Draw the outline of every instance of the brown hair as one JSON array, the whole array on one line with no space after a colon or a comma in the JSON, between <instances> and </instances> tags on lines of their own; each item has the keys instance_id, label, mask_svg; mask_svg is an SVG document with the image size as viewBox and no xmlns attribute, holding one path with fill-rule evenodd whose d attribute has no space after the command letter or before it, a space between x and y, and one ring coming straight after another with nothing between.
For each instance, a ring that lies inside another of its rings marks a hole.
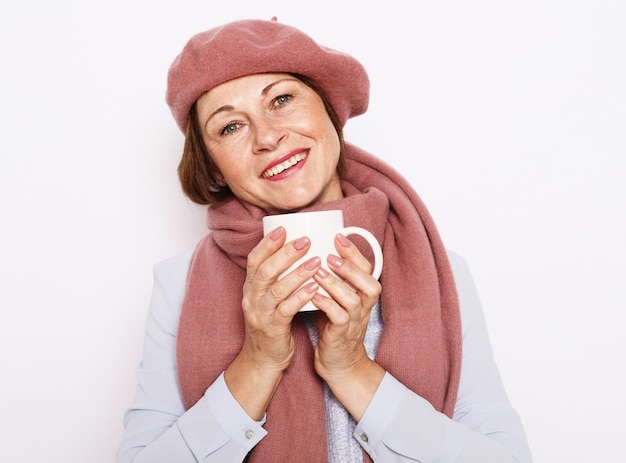
<instances>
[{"instance_id":1,"label":"brown hair","mask_svg":"<svg viewBox=\"0 0 626 463\"><path fill-rule=\"evenodd\" d=\"M178 167L178 174L184 194L193 202L203 205L211 205L223 203L234 195L228 186L219 181L221 177L219 170L212 159L204 143L202 136L202 131L197 111L197 102L194 102L190 110L189 119L186 129L185 141L181 160ZM340 155L337 167L338 175L343 176L345 169L345 147L342 128L339 118L329 102L313 83L305 77L297 74L291 74L311 88L319 95L323 102L326 110L338 135L340 144Z\"/></svg>"}]
</instances>

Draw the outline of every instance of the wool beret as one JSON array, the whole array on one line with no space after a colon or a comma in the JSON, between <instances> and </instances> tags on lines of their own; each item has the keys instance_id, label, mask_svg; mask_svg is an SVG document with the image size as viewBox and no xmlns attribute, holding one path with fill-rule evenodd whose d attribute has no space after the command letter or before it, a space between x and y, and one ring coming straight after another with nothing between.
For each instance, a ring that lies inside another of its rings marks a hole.
<instances>
[{"instance_id":1,"label":"wool beret","mask_svg":"<svg viewBox=\"0 0 626 463\"><path fill-rule=\"evenodd\" d=\"M180 130L185 133L190 109L194 102L204 93L220 84L245 75L276 72L293 73L299 74L309 79L330 103L343 126L348 118L356 116L365 112L369 101L369 78L363 66L354 57L318 44L309 36L296 28L272 21L258 20L245 20L235 21L194 35L187 43L169 68L167 84L166 101Z\"/></svg>"}]
</instances>

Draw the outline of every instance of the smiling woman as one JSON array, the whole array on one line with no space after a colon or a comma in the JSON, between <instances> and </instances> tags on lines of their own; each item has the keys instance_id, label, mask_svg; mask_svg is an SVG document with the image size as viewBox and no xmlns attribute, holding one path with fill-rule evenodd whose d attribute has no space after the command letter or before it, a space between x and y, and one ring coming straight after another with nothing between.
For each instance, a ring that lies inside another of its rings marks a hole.
<instances>
[{"instance_id":1,"label":"smiling woman","mask_svg":"<svg viewBox=\"0 0 626 463\"><path fill-rule=\"evenodd\" d=\"M186 140L178 172L183 190L188 197L197 203L206 205L220 203L233 196L229 186L225 181L212 156L207 153L207 136L211 140L207 124L214 114L227 110L234 111L235 107L228 105L218 108L207 117L204 124L200 123L198 107L207 98L205 93L190 108L189 120L186 130ZM345 168L345 145L343 139L343 124L327 98L320 92L312 81L304 76L296 74L287 74L290 78L284 82L299 83L297 90L301 93L294 95L287 94L277 96L283 104L289 104L294 97L307 96L311 99L321 99L325 110L324 118L329 117L335 132L328 135L332 138L336 137L339 144L339 159L335 162L337 175L341 176ZM295 161L299 163L307 157L307 150L292 156L288 155L288 159L284 160L280 159L268 166L261 175L266 178L271 178L284 170ZM238 127L237 122L225 122L226 126L220 127L218 123L214 129L220 133L213 135L214 143L219 143L226 133L231 133ZM297 105L303 113L302 103L297 100ZM310 94L312 89L318 97ZM300 84L305 84L306 88L302 88ZM287 110L293 113L293 108ZM366 77L362 82L367 83Z\"/></svg>"},{"instance_id":2,"label":"smiling woman","mask_svg":"<svg viewBox=\"0 0 626 463\"><path fill-rule=\"evenodd\" d=\"M319 45L301 31L274 21L245 20L231 23L193 36L169 69L167 100L178 126L187 135L178 174L186 194L197 203L207 205L209 232L194 251L157 264L136 399L125 416L125 434L118 453L118 462L327 462L450 461L469 463L531 462L522 423L509 403L494 362L478 298L464 260L447 251L425 205L405 178L382 161L342 139L345 122L368 109L369 83L365 70L355 58ZM309 236L287 239L283 226L263 234L262 221L267 215L340 209L347 225L368 229L380 244L386 262L379 280L371 275L369 253L339 233L334 239L336 254L312 257L288 271L312 247ZM309 302L318 310L300 312Z\"/></svg>"},{"instance_id":3,"label":"smiling woman","mask_svg":"<svg viewBox=\"0 0 626 463\"><path fill-rule=\"evenodd\" d=\"M230 80L211 89L198 99L196 110L204 144L220 174L219 183L230 190L233 195L272 214L297 210L323 202L340 199L342 194L337 167L340 154L339 136L320 96L312 89L296 78L287 74L255 74Z\"/></svg>"}]
</instances>

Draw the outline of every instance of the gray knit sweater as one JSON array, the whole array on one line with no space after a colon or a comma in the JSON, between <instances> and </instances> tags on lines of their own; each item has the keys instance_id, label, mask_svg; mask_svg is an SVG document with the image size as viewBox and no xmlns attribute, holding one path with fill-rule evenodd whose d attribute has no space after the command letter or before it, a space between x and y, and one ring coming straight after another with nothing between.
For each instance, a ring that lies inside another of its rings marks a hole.
<instances>
[{"instance_id":1,"label":"gray knit sweater","mask_svg":"<svg viewBox=\"0 0 626 463\"><path fill-rule=\"evenodd\" d=\"M353 435L356 424L354 420L343 406L336 398L328 386L324 382L324 389L328 443L328 463L363 463L362 449ZM373 359L376 353L383 326L379 301L372 310L364 342L368 356ZM312 312L305 318L309 336L314 347L316 346L319 336Z\"/></svg>"}]
</instances>

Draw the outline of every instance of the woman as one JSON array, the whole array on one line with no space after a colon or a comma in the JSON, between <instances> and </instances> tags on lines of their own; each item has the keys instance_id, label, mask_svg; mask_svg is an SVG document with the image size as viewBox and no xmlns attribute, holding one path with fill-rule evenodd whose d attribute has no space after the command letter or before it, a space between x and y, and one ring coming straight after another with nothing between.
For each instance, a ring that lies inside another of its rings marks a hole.
<instances>
[{"instance_id":1,"label":"woman","mask_svg":"<svg viewBox=\"0 0 626 463\"><path fill-rule=\"evenodd\" d=\"M168 76L167 102L186 139L179 173L184 192L195 202L207 205L209 233L193 252L157 265L136 399L125 418L125 431L117 462L317 462L388 461L531 462L521 422L509 404L493 360L478 299L463 259L446 252L424 204L403 178L386 164L343 140L342 128L349 118L366 112L369 84L366 72L354 58L319 45L299 30L271 21L237 21L194 36L173 63ZM288 242L281 227L262 237L261 217L269 214L342 208L347 225L360 225L374 233L382 247L386 262L379 282L370 276L370 256L342 235L336 236L337 255L313 257L282 278L278 276L307 251L310 242L306 236ZM319 310L314 313L297 313L310 300ZM321 268L322 258L342 280ZM317 294L321 287L331 296Z\"/></svg>"}]
</instances>

